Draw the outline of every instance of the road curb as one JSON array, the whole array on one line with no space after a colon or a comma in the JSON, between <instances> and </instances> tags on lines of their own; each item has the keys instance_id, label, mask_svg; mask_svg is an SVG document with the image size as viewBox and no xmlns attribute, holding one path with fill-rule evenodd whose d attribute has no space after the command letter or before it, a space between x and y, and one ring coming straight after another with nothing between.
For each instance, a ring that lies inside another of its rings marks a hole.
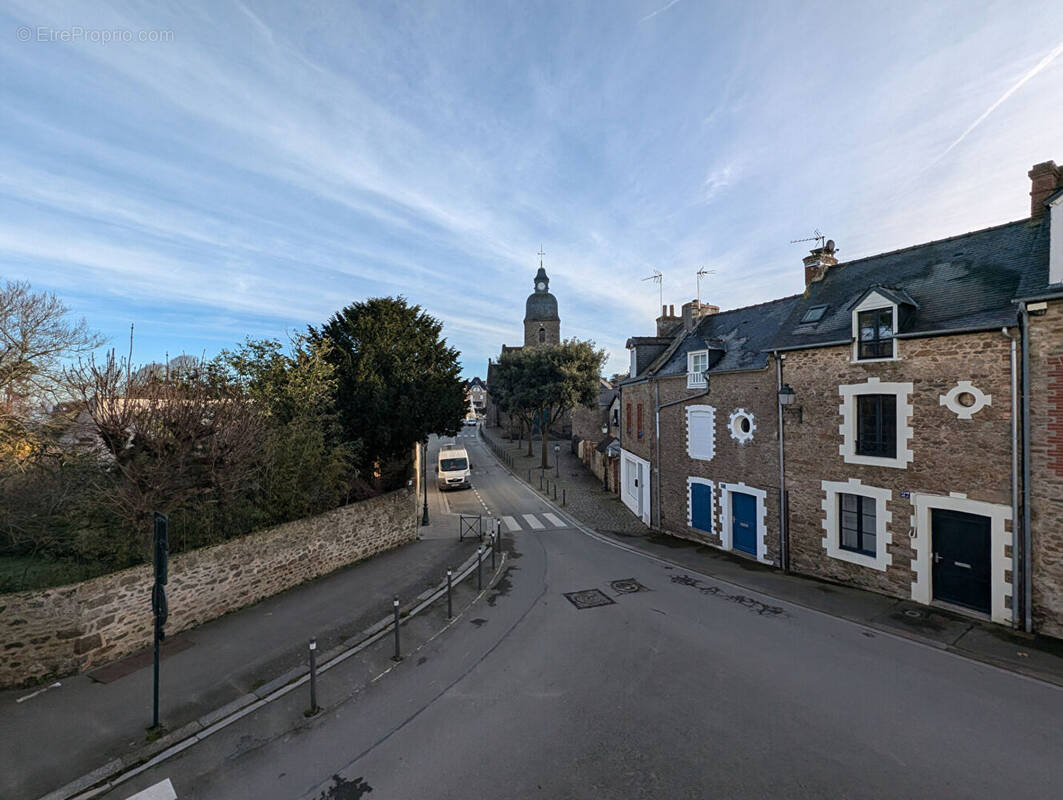
<instances>
[{"instance_id":1,"label":"road curb","mask_svg":"<svg viewBox=\"0 0 1063 800\"><path fill-rule=\"evenodd\" d=\"M305 683L309 677L309 666L303 665L289 670L258 688L204 715L126 755L112 760L39 798L39 800L86 800L112 789L124 781L173 756ZM389 614L323 654L318 671L319 675L374 643L392 629L393 617ZM427 589L407 604L405 612L400 608L400 625L428 608L447 593L447 581L443 580L437 586ZM456 586L475 571L478 554L473 554L452 573L452 585ZM500 572L505 562L504 554L496 573ZM482 591L474 597L473 603L482 595Z\"/></svg>"}]
</instances>

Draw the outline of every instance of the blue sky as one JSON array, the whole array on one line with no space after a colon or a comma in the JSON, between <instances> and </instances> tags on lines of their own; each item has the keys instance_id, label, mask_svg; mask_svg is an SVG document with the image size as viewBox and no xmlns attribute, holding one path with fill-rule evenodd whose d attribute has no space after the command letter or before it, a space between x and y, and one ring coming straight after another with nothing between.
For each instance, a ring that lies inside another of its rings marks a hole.
<instances>
[{"instance_id":1,"label":"blue sky","mask_svg":"<svg viewBox=\"0 0 1063 800\"><path fill-rule=\"evenodd\" d=\"M523 308L543 245L565 337L592 338L610 351L609 371L626 369L625 338L652 333L659 295L645 275L662 270L666 304L692 299L699 266L717 270L703 284L702 297L729 309L801 291L806 245L789 244L818 228L837 242L842 261L1025 217L1029 209L1027 170L1039 160L1063 161L1063 5L1049 2L830 3L645 1L635 2L226 3L48 4L7 0L0 14L0 275L56 292L124 352L130 323L137 325L135 361L185 353L211 355L248 337L277 337L321 322L344 304L371 296L402 294L441 318L469 376L482 374L502 343L521 342ZM117 29L135 41L99 41Z\"/></svg>"}]
</instances>

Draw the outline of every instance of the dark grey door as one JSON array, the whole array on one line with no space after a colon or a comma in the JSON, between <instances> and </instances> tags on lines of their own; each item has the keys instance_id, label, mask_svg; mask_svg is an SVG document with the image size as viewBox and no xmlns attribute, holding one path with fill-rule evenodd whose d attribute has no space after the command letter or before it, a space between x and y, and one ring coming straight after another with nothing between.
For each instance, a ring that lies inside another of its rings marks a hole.
<instances>
[{"instance_id":1,"label":"dark grey door","mask_svg":"<svg viewBox=\"0 0 1063 800\"><path fill-rule=\"evenodd\" d=\"M991 521L989 517L944 509L931 509L933 560L932 580L934 598L989 614L991 606L991 578L990 529Z\"/></svg>"}]
</instances>

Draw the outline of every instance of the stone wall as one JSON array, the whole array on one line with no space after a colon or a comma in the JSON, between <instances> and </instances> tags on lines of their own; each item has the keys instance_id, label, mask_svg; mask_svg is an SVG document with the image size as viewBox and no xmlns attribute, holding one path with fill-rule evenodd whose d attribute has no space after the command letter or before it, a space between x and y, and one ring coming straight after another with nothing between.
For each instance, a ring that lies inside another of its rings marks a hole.
<instances>
[{"instance_id":1,"label":"stone wall","mask_svg":"<svg viewBox=\"0 0 1063 800\"><path fill-rule=\"evenodd\" d=\"M722 510L720 484L744 484L752 490L765 491L763 528L757 535L762 535L767 548L764 561L779 565L779 514L776 376L773 358L765 369L739 373L716 374L711 377L709 395L702 395L703 389L687 389L685 375L661 379L659 383L661 405L685 398L690 401L662 409L660 413L660 528L681 537L721 546ZM714 454L711 460L694 459L688 456L686 410L689 405L708 405L714 409ZM710 534L689 525L688 480L692 477L713 481L714 532ZM751 438L741 442L732 437L730 425L732 414L746 411L752 418Z\"/></svg>"},{"instance_id":2,"label":"stone wall","mask_svg":"<svg viewBox=\"0 0 1063 800\"><path fill-rule=\"evenodd\" d=\"M1036 629L1057 637L1063 636L1063 301L1052 301L1045 316L1030 317L1030 384L1031 530L1033 565L1033 616Z\"/></svg>"},{"instance_id":3,"label":"stone wall","mask_svg":"<svg viewBox=\"0 0 1063 800\"><path fill-rule=\"evenodd\" d=\"M919 493L938 495L963 492L972 501L1011 505L1011 442L1010 341L998 331L897 341L898 360L862 363L852 361L850 345L789 352L784 361L783 380L794 388L804 421L787 420L785 428L786 477L789 493L791 567L797 571L867 588L896 597L912 598L913 582L919 577L913 567L915 552L911 536L915 509L912 499ZM874 378L887 382L911 383L909 422L913 432L907 446L913 457L904 469L846 462L838 450L842 441L839 386L865 383ZM854 479L866 486L890 490L887 503L890 564L883 571L828 556L823 544L825 515L823 481L844 482ZM991 398L991 404L964 420L939 402L960 381L968 381ZM1006 532L1010 543L1010 521Z\"/></svg>"},{"instance_id":4,"label":"stone wall","mask_svg":"<svg viewBox=\"0 0 1063 800\"><path fill-rule=\"evenodd\" d=\"M405 489L232 540L223 544L175 555L170 561L167 591L170 613L166 628L168 635L182 631L375 554L417 539L416 495ZM19 685L39 678L84 670L118 659L152 644L153 628L150 600L153 577L151 565L143 565L76 584L42 590L0 595L0 686Z\"/></svg>"}]
</instances>

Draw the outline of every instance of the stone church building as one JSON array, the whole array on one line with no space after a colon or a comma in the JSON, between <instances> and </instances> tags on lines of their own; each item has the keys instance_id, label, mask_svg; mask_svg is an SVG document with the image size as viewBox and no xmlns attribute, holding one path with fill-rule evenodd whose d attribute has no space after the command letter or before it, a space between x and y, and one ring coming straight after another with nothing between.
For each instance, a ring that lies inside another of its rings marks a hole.
<instances>
[{"instance_id":1,"label":"stone church building","mask_svg":"<svg viewBox=\"0 0 1063 800\"><path fill-rule=\"evenodd\" d=\"M534 280L533 291L526 300L524 322L524 344L520 346L502 345L501 354L526 347L551 346L561 344L560 323L557 299L549 290L550 279L541 260ZM515 437L520 427L504 412L499 409L490 394L492 380L496 375L497 363L489 359L487 375L488 395L487 399L486 422L488 426L510 429ZM570 415L566 412L553 427L553 433L559 436L567 436L571 428Z\"/></svg>"}]
</instances>

